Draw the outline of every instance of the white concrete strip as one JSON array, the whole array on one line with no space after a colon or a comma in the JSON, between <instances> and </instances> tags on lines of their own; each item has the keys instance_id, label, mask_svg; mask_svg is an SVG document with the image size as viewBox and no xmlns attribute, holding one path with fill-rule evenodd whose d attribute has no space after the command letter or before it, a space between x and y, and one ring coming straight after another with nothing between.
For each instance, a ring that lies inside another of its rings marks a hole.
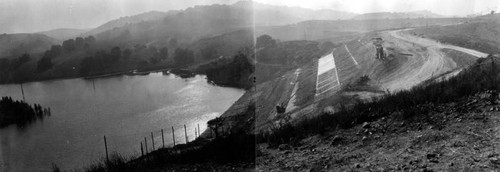
<instances>
[{"instance_id":1,"label":"white concrete strip","mask_svg":"<svg viewBox=\"0 0 500 172\"><path fill-rule=\"evenodd\" d=\"M335 60L332 52L331 54L326 55L322 57L318 60L318 69L316 87L316 96L318 96L336 88L340 86L340 83L336 66Z\"/></svg>"},{"instance_id":2,"label":"white concrete strip","mask_svg":"<svg viewBox=\"0 0 500 172\"><path fill-rule=\"evenodd\" d=\"M337 68L335 68L335 72L338 84L339 86L340 84L340 77L339 79ZM335 65L335 60L333 55L332 53L332 58Z\"/></svg>"},{"instance_id":3,"label":"white concrete strip","mask_svg":"<svg viewBox=\"0 0 500 172\"><path fill-rule=\"evenodd\" d=\"M340 85L335 85L335 86L328 88L330 89L325 90L318 94L319 95L320 95L333 89L339 86Z\"/></svg>"},{"instance_id":4,"label":"white concrete strip","mask_svg":"<svg viewBox=\"0 0 500 172\"><path fill-rule=\"evenodd\" d=\"M350 56L353 60L355 64L355 65L359 67L359 64L358 63L351 53L346 44L344 44L345 48L349 54Z\"/></svg>"},{"instance_id":5,"label":"white concrete strip","mask_svg":"<svg viewBox=\"0 0 500 172\"><path fill-rule=\"evenodd\" d=\"M297 79L298 81L298 75L300 74L301 68L297 68L295 72L295 77L294 82L291 83L294 84L294 87L288 101L287 107L285 113L287 113L295 109L296 109L295 103L296 99L296 94L299 85Z\"/></svg>"},{"instance_id":6,"label":"white concrete strip","mask_svg":"<svg viewBox=\"0 0 500 172\"><path fill-rule=\"evenodd\" d=\"M335 68L336 68L333 57L333 54L328 54L328 55L321 57L318 61L318 76L326 72Z\"/></svg>"},{"instance_id":7,"label":"white concrete strip","mask_svg":"<svg viewBox=\"0 0 500 172\"><path fill-rule=\"evenodd\" d=\"M322 85L324 83L328 82L332 82L336 81L332 78L328 78L320 82L318 82L318 85Z\"/></svg>"}]
</instances>

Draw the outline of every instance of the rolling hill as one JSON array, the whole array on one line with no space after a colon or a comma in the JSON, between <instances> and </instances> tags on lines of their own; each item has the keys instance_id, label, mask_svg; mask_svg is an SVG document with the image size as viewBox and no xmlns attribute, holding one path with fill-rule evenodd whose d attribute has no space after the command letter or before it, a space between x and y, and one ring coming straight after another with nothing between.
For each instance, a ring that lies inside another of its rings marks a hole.
<instances>
[{"instance_id":1,"label":"rolling hill","mask_svg":"<svg viewBox=\"0 0 500 172\"><path fill-rule=\"evenodd\" d=\"M240 30L224 34L209 38L205 38L200 40L189 46L189 49L196 50L195 55L196 61L202 61L211 59L216 58L222 56L232 56L236 54L240 50L244 48L253 46L253 35L252 31L248 29L243 29L245 30ZM206 57L211 53L203 53L202 54L203 50L214 50L211 57Z\"/></svg>"},{"instance_id":2,"label":"rolling hill","mask_svg":"<svg viewBox=\"0 0 500 172\"><path fill-rule=\"evenodd\" d=\"M137 23L150 21L159 20L167 16L168 15L172 15L177 13L179 11L173 10L166 12L152 11L131 16L122 17L105 23L84 33L84 35L92 35L100 33L115 28L124 26L129 24L133 24Z\"/></svg>"},{"instance_id":3,"label":"rolling hill","mask_svg":"<svg viewBox=\"0 0 500 172\"><path fill-rule=\"evenodd\" d=\"M460 24L436 27L432 27L418 28L413 30L413 34L419 35L425 37L429 37L433 39L438 40L441 42L460 46L464 47L469 48L480 50L487 53L496 54L500 52L500 40L497 38L500 33L500 14L494 14L492 15L486 15L468 19Z\"/></svg>"},{"instance_id":4,"label":"rolling hill","mask_svg":"<svg viewBox=\"0 0 500 172\"><path fill-rule=\"evenodd\" d=\"M167 45L170 39L175 39L182 46L190 45L200 39L207 38L242 29L248 29L254 26L275 26L291 24L311 20L340 20L349 19L357 14L351 13L324 9L322 10L314 10L305 8L269 5L250 1L241 1L228 5L204 5L191 7L184 10L177 11L161 12L151 12L133 16L113 20L86 33L95 35L97 39L105 42L108 44L119 44L124 46L128 46L136 44L154 44L162 46Z\"/></svg>"},{"instance_id":5,"label":"rolling hill","mask_svg":"<svg viewBox=\"0 0 500 172\"><path fill-rule=\"evenodd\" d=\"M37 32L38 34L42 34L56 39L62 41L80 36L84 33L90 30L88 29L76 29L66 28L62 28L60 29L49 30L47 31Z\"/></svg>"},{"instance_id":6,"label":"rolling hill","mask_svg":"<svg viewBox=\"0 0 500 172\"><path fill-rule=\"evenodd\" d=\"M7 57L16 57L24 53L39 53L44 51L50 48L54 44L60 43L55 39L42 34L0 34L0 58Z\"/></svg>"},{"instance_id":7,"label":"rolling hill","mask_svg":"<svg viewBox=\"0 0 500 172\"><path fill-rule=\"evenodd\" d=\"M253 27L251 19L252 13L251 9L237 7L229 5L210 5L208 6L197 6L188 8L171 15L167 15L161 19L146 21L143 20L137 23L132 23L119 27L115 27L110 30L95 34L96 39L103 44L109 45L128 46L132 46L138 44L145 44L150 45L165 46L169 45L171 39L175 39L178 45L183 47L191 44L202 38L207 38L238 30ZM90 32L92 33L96 31L96 30Z\"/></svg>"},{"instance_id":8,"label":"rolling hill","mask_svg":"<svg viewBox=\"0 0 500 172\"><path fill-rule=\"evenodd\" d=\"M255 16L254 20L256 26L276 26L281 25L292 24L308 20L342 20L349 19L358 14L348 12L338 11L326 9L316 10L299 7L281 6L273 5L269 5L261 3L255 2L245 1L241 1L234 4L233 6L245 7L250 8L253 6Z\"/></svg>"},{"instance_id":9,"label":"rolling hill","mask_svg":"<svg viewBox=\"0 0 500 172\"><path fill-rule=\"evenodd\" d=\"M322 40L333 39L333 41L345 41L349 40L351 36L361 33L379 30L424 26L445 25L457 24L466 20L462 18L436 18L426 19L422 18L410 19L403 19L379 20L313 20L301 22L294 24L279 26L257 27L255 31L257 35L267 34L273 37L284 41L291 40ZM346 38L340 38L342 37L348 37Z\"/></svg>"},{"instance_id":10,"label":"rolling hill","mask_svg":"<svg viewBox=\"0 0 500 172\"><path fill-rule=\"evenodd\" d=\"M421 10L423 11L403 12L387 12L367 13L359 15L358 15L352 18L354 20L372 20L391 19L405 19L426 18L445 18L445 16L433 13L427 10Z\"/></svg>"}]
</instances>

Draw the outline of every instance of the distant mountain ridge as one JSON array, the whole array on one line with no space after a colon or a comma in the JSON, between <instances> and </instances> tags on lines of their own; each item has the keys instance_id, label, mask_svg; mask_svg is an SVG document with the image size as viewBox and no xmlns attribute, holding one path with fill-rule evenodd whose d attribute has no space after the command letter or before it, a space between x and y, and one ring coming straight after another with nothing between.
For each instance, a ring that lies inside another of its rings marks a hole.
<instances>
[{"instance_id":1,"label":"distant mountain ridge","mask_svg":"<svg viewBox=\"0 0 500 172\"><path fill-rule=\"evenodd\" d=\"M39 53L44 51L50 48L54 44L58 44L59 41L51 37L41 34L28 34L22 33L24 34L0 34L0 58L9 57L16 57L22 54L27 53Z\"/></svg>"},{"instance_id":2,"label":"distant mountain ridge","mask_svg":"<svg viewBox=\"0 0 500 172\"><path fill-rule=\"evenodd\" d=\"M385 19L403 19L408 18L412 19L417 18L442 18L447 17L437 14L430 12L432 11L425 10L421 10L423 11L402 12L385 12L367 13L359 15L358 15L352 18L354 20L366 20Z\"/></svg>"},{"instance_id":3,"label":"distant mountain ridge","mask_svg":"<svg viewBox=\"0 0 500 172\"><path fill-rule=\"evenodd\" d=\"M120 27L116 27L94 35L98 41L102 41L109 45L130 46L137 44L156 44L160 46L166 46L169 40L174 39L181 45L188 45L200 39L211 37L238 30L251 28L253 26L252 19L253 10L246 8L241 8L230 5L225 5L216 4L212 5L208 5L191 7L180 11L172 12L162 17L158 16L157 18L146 21L142 19L140 22L127 24ZM95 29L89 32L96 32L100 29Z\"/></svg>"},{"instance_id":4,"label":"distant mountain ridge","mask_svg":"<svg viewBox=\"0 0 500 172\"><path fill-rule=\"evenodd\" d=\"M41 34L60 40L61 41L62 41L80 36L84 33L89 31L91 29L77 29L65 28L61 28L59 29L55 29L46 31L38 32L36 33Z\"/></svg>"},{"instance_id":5,"label":"distant mountain ridge","mask_svg":"<svg viewBox=\"0 0 500 172\"><path fill-rule=\"evenodd\" d=\"M250 8L253 7L255 16L254 15L255 24L258 26L273 26L290 24L297 23L302 21L311 20L341 20L350 19L358 14L348 12L331 10L327 9L315 10L306 8L298 7L281 6L264 4L262 3L247 1L240 1L233 4L233 6L244 7Z\"/></svg>"},{"instance_id":6,"label":"distant mountain ridge","mask_svg":"<svg viewBox=\"0 0 500 172\"><path fill-rule=\"evenodd\" d=\"M99 33L118 27L122 27L128 24L133 24L141 22L145 22L150 21L159 20L169 15L177 14L178 10L172 10L167 12L152 11L139 14L131 16L121 17L117 19L112 20L101 25L85 33L84 35L91 35Z\"/></svg>"}]
</instances>

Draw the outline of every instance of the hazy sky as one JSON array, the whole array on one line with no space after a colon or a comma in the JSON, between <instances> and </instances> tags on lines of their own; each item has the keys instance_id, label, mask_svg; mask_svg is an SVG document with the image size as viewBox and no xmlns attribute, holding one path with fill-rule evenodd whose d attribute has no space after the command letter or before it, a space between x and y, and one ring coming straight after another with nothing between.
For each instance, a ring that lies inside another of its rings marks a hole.
<instances>
[{"instance_id":1,"label":"hazy sky","mask_svg":"<svg viewBox=\"0 0 500 172\"><path fill-rule=\"evenodd\" d=\"M256 0L254 1L270 4L278 5L297 6L315 9L330 9L358 13L381 12L398 12L422 10L429 10L438 14L450 16L463 16L475 13L486 13L492 11L490 10L500 11L500 0Z\"/></svg>"},{"instance_id":2,"label":"hazy sky","mask_svg":"<svg viewBox=\"0 0 500 172\"><path fill-rule=\"evenodd\" d=\"M124 16L128 16L153 10L162 11L167 11L173 9L184 9L196 5L203 5L217 3L231 4L238 0L0 0L0 33L11 33L43 31L58 28L89 28L98 26L110 20ZM359 13L376 12L386 11L395 12L421 10L429 10L435 13L446 15L459 15L461 16L473 13L486 13L491 10L500 11L500 0L254 0L263 3L277 5L297 6L315 9L329 9Z\"/></svg>"},{"instance_id":3,"label":"hazy sky","mask_svg":"<svg viewBox=\"0 0 500 172\"><path fill-rule=\"evenodd\" d=\"M237 2L237 0L0 0L0 33L19 33L43 31L58 28L87 28L96 27L110 20L125 16L133 15L154 10L161 11L166 11L174 9L184 9L196 5L204 5L218 3L223 3L225 4Z\"/></svg>"}]
</instances>

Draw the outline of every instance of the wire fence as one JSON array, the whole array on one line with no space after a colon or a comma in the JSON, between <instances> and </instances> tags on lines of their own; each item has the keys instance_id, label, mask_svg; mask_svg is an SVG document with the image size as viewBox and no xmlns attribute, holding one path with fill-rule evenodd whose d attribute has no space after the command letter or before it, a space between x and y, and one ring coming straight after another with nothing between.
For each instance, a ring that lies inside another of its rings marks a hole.
<instances>
[{"instance_id":1,"label":"wire fence","mask_svg":"<svg viewBox=\"0 0 500 172\"><path fill-rule=\"evenodd\" d=\"M201 138L210 140L216 137L216 132L218 136L222 136L226 135L230 132L230 128L229 124L220 126L216 128L207 127L205 131L201 131L199 123L190 129L184 124L181 128L180 131L173 126L169 128L163 128L156 130L148 132L142 132L129 134L115 135L104 135L101 141L98 141L99 144L103 144L104 149L104 153L108 162L109 160L109 151L118 146L109 143L109 139L112 139L128 137L137 137L137 135L141 135L141 137L137 139L137 147L134 146L134 152L140 152L141 157L159 149L166 148L175 148L176 145L187 144ZM213 131L216 129L217 131Z\"/></svg>"}]
</instances>

